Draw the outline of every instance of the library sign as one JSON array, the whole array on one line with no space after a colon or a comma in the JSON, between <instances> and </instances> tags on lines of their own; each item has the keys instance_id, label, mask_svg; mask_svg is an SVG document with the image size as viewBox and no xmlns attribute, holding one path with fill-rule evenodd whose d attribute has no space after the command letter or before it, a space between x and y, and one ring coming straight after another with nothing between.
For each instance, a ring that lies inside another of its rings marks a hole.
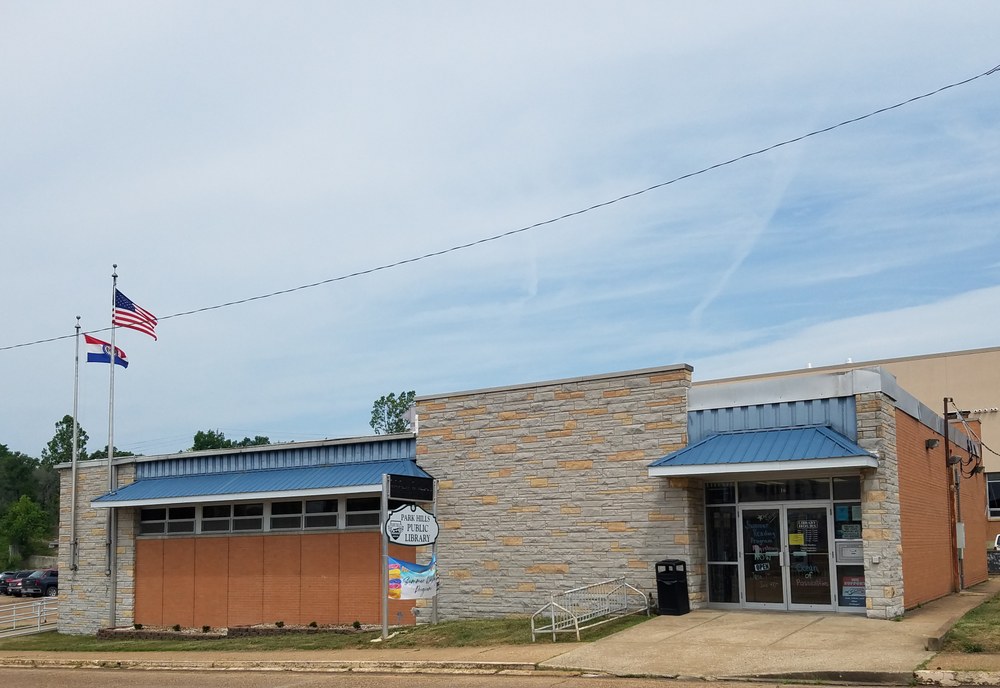
<instances>
[{"instance_id":1,"label":"library sign","mask_svg":"<svg viewBox=\"0 0 1000 688\"><path fill-rule=\"evenodd\" d=\"M414 504L406 504L394 510L389 513L384 526L384 530L389 542L406 546L421 546L434 544L438 536L439 527L434 515Z\"/></svg>"}]
</instances>

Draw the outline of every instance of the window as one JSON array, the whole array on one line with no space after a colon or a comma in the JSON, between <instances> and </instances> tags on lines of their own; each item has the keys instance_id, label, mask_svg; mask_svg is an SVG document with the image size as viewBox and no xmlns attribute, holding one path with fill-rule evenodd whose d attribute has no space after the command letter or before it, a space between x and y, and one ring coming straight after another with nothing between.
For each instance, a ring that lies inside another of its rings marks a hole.
<instances>
[{"instance_id":1,"label":"window","mask_svg":"<svg viewBox=\"0 0 1000 688\"><path fill-rule=\"evenodd\" d=\"M263 503L256 503L254 504L238 504L234 505L233 520L232 519L233 531L258 531L263 529Z\"/></svg>"},{"instance_id":2,"label":"window","mask_svg":"<svg viewBox=\"0 0 1000 688\"><path fill-rule=\"evenodd\" d=\"M294 501L292 502L275 502L271 504L270 530L289 529L301 529L302 525L302 501Z\"/></svg>"},{"instance_id":3,"label":"window","mask_svg":"<svg viewBox=\"0 0 1000 688\"><path fill-rule=\"evenodd\" d=\"M986 473L987 481L988 514L990 518L1000 518L1000 473Z\"/></svg>"},{"instance_id":4,"label":"window","mask_svg":"<svg viewBox=\"0 0 1000 688\"><path fill-rule=\"evenodd\" d=\"M147 536L273 532L347 528L378 528L380 518L381 496L369 495L353 497L331 497L314 499L284 500L271 502L150 507L140 509L138 534ZM391 499L387 505L390 511L406 503Z\"/></svg>"},{"instance_id":5,"label":"window","mask_svg":"<svg viewBox=\"0 0 1000 688\"><path fill-rule=\"evenodd\" d=\"M338 518L339 500L335 499L326 499L324 500L308 500L305 504L305 528L335 528L338 524Z\"/></svg>"},{"instance_id":6,"label":"window","mask_svg":"<svg viewBox=\"0 0 1000 688\"><path fill-rule=\"evenodd\" d=\"M381 497L347 499L346 508L346 527L371 526L377 526L379 522L381 503Z\"/></svg>"},{"instance_id":7,"label":"window","mask_svg":"<svg viewBox=\"0 0 1000 688\"><path fill-rule=\"evenodd\" d=\"M146 508L140 510L140 519L139 534L161 534L165 532L166 516L166 508Z\"/></svg>"},{"instance_id":8,"label":"window","mask_svg":"<svg viewBox=\"0 0 1000 688\"><path fill-rule=\"evenodd\" d=\"M205 533L216 532L229 532L231 528L232 505L212 505L202 507L201 532Z\"/></svg>"}]
</instances>

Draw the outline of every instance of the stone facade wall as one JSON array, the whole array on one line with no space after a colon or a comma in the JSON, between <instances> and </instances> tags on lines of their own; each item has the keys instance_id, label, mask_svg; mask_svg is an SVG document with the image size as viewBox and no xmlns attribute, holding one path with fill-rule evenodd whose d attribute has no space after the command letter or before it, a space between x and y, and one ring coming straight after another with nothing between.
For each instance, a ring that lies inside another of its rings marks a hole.
<instances>
[{"instance_id":1,"label":"stone facade wall","mask_svg":"<svg viewBox=\"0 0 1000 688\"><path fill-rule=\"evenodd\" d=\"M78 545L77 570L72 569L73 549L71 539L71 468L60 469L60 529L59 539L60 607L59 632L73 634L89 634L110 625L111 576L107 575L107 525L108 510L92 508L90 502L108 491L107 461L88 461L77 464L76 533ZM116 625L131 625L134 602L134 545L135 517L133 509L120 509L118 521ZM118 467L118 486L134 482L135 464L126 464Z\"/></svg>"},{"instance_id":2,"label":"stone facade wall","mask_svg":"<svg viewBox=\"0 0 1000 688\"><path fill-rule=\"evenodd\" d=\"M893 400L879 392L856 395L858 436L858 444L878 456L879 465L878 469L862 471L862 535L864 542L864 560L867 614L870 618L893 619L904 614L904 600L899 468L896 435L896 410Z\"/></svg>"},{"instance_id":3,"label":"stone facade wall","mask_svg":"<svg viewBox=\"0 0 1000 688\"><path fill-rule=\"evenodd\" d=\"M417 441L417 463L439 480L438 517L441 529L437 547L441 578L439 610L443 618L529 614L545 604L552 593L624 575L629 583L655 593L654 562L671 557L689 562L691 598L696 602L704 599L704 533L701 482L649 478L647 464L685 445L690 366L673 367L417 399L420 429Z\"/></svg>"}]
</instances>

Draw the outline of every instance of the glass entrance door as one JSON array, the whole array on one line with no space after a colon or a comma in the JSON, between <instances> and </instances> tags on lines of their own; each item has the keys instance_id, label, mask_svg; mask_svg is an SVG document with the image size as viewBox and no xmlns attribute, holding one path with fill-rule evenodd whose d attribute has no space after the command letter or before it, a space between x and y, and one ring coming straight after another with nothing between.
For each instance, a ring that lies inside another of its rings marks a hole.
<instances>
[{"instance_id":1,"label":"glass entrance door","mask_svg":"<svg viewBox=\"0 0 1000 688\"><path fill-rule=\"evenodd\" d=\"M829 505L782 505L762 507L746 507L740 509L741 535L741 581L744 607L762 609L833 609L832 588L830 580L829 521Z\"/></svg>"}]
</instances>

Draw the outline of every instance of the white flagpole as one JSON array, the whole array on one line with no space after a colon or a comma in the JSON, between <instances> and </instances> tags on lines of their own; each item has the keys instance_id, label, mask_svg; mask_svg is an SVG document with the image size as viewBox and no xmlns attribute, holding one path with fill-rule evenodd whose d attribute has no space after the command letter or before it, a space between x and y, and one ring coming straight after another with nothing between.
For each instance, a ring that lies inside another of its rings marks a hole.
<instances>
[{"instance_id":1,"label":"white flagpole","mask_svg":"<svg viewBox=\"0 0 1000 688\"><path fill-rule=\"evenodd\" d=\"M77 316L75 343L75 365L73 399L73 417L71 489L70 528L70 570L75 572L78 568L78 557L76 531L77 466L79 455L78 393L79 389L79 354L80 316Z\"/></svg>"},{"instance_id":2,"label":"white flagpole","mask_svg":"<svg viewBox=\"0 0 1000 688\"><path fill-rule=\"evenodd\" d=\"M116 487L115 473L113 464L114 456L113 434L114 428L114 380L116 348L114 311L115 307L117 288L117 264L113 264L112 315L110 344L111 348L109 407L109 421L107 455L108 465L108 491L113 491ZM116 610L117 578L116 564L117 534L117 511L113 507L108 509L106 546L107 550L106 559L107 563L106 574L109 578L109 627L114 628L116 624Z\"/></svg>"}]
</instances>

